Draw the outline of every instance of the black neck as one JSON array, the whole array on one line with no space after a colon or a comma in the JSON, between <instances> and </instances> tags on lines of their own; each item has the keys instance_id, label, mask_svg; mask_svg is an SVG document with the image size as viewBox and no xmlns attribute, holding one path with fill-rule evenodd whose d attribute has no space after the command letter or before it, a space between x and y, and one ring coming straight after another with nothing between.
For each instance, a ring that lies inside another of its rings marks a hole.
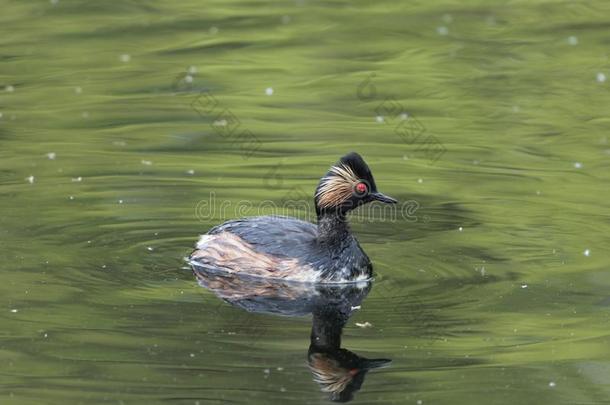
<instances>
[{"instance_id":1,"label":"black neck","mask_svg":"<svg viewBox=\"0 0 610 405\"><path fill-rule=\"evenodd\" d=\"M349 226L346 218L344 214L336 212L325 213L323 212L318 214L318 239L322 242L332 244L339 243L346 240L350 233Z\"/></svg>"}]
</instances>

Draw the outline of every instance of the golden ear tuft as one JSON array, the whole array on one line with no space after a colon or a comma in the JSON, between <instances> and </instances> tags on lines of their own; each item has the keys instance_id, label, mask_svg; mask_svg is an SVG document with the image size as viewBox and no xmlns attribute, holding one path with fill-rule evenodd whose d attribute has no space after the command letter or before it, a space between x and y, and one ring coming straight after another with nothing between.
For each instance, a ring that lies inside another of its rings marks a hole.
<instances>
[{"instance_id":1,"label":"golden ear tuft","mask_svg":"<svg viewBox=\"0 0 610 405\"><path fill-rule=\"evenodd\" d=\"M318 205L321 208L335 207L348 200L352 194L355 185L359 180L352 168L343 164L331 167L328 175L323 178L316 194Z\"/></svg>"}]
</instances>

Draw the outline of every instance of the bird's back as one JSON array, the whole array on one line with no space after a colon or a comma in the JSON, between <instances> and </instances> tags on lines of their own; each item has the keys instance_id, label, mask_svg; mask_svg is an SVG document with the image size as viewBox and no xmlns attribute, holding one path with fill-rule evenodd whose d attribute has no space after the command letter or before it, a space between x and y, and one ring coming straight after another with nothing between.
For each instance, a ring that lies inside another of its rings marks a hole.
<instances>
[{"instance_id":1,"label":"bird's back","mask_svg":"<svg viewBox=\"0 0 610 405\"><path fill-rule=\"evenodd\" d=\"M317 231L316 225L308 222L285 216L262 216L258 217L244 218L226 222L211 229L207 234L212 235L227 232L237 236L254 247L257 251L276 256L284 257L299 257L315 246Z\"/></svg>"}]
</instances>

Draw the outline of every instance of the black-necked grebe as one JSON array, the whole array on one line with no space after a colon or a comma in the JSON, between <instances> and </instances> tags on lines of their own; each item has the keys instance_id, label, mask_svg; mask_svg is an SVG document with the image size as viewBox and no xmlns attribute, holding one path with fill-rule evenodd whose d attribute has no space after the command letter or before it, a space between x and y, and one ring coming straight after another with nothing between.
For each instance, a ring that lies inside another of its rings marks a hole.
<instances>
[{"instance_id":1,"label":"black-necked grebe","mask_svg":"<svg viewBox=\"0 0 610 405\"><path fill-rule=\"evenodd\" d=\"M318 221L317 225L290 217L266 216L232 220L215 227L200 238L196 249L189 258L192 263L210 270L257 277L318 283L349 282L369 279L372 275L372 264L350 231L346 217L349 211L363 204L374 201L386 203L397 203L393 199L377 191L376 185L370 170L360 155L352 152L341 158L319 182L314 198Z\"/></svg>"}]
</instances>

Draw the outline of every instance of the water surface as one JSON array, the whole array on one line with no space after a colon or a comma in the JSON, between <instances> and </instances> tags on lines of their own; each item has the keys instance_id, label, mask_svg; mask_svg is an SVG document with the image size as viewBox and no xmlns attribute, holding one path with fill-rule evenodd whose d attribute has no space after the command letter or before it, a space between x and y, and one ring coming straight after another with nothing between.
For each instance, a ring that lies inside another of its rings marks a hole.
<instances>
[{"instance_id":1,"label":"water surface","mask_svg":"<svg viewBox=\"0 0 610 405\"><path fill-rule=\"evenodd\" d=\"M328 403L328 395L315 383L307 363L312 317L291 317L245 312L200 286L184 261L200 233L229 218L271 211L287 200L309 200L320 176L344 153L358 150L371 166L380 190L409 204L403 216L356 215L352 228L375 265L376 277L369 294L343 328L342 346L364 357L392 359L391 366L369 372L353 403L378 404L547 403L610 403L609 292L610 64L608 57L610 4L600 1L567 3L555 1L472 2L306 1L271 3L256 1L3 1L0 5L0 198L0 404L98 404ZM310 219L311 206L288 213Z\"/></svg>"}]
</instances>

